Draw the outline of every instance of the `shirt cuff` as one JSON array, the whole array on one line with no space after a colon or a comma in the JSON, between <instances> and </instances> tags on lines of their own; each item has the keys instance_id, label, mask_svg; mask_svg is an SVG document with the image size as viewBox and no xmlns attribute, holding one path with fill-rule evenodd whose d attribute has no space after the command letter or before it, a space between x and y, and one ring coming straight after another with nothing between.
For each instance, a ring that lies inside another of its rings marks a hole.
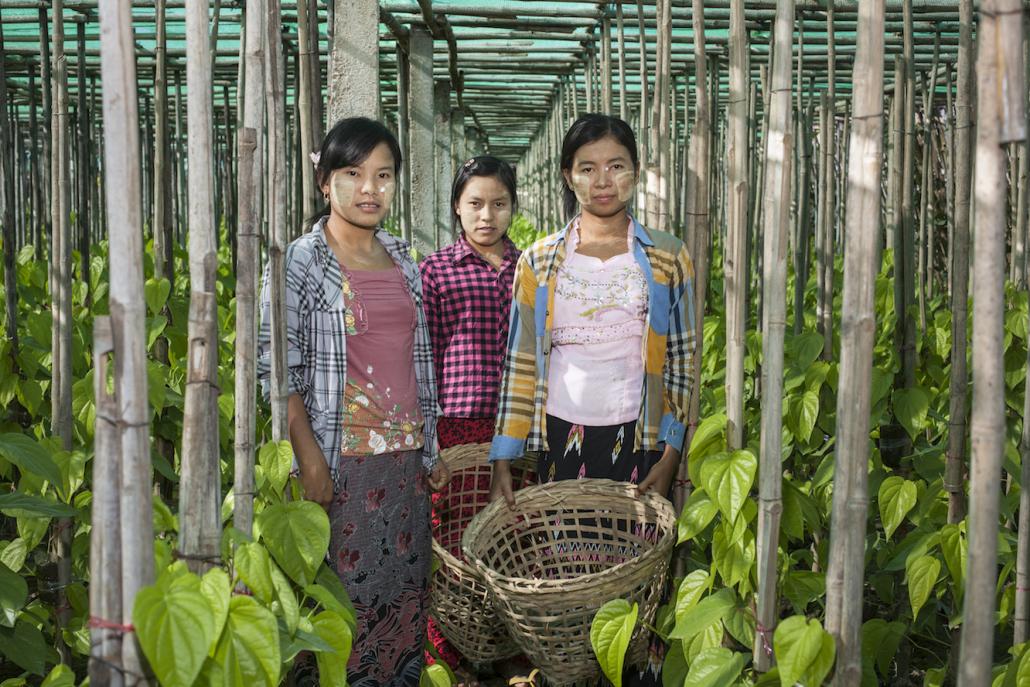
<instances>
[{"instance_id":1,"label":"shirt cuff","mask_svg":"<svg viewBox=\"0 0 1030 687\"><path fill-rule=\"evenodd\" d=\"M493 462L499 460L514 460L520 458L524 455L525 440L514 437L499 435L495 435L491 443L491 447L489 455L489 462Z\"/></svg>"},{"instance_id":2,"label":"shirt cuff","mask_svg":"<svg viewBox=\"0 0 1030 687\"><path fill-rule=\"evenodd\" d=\"M686 435L686 428L684 424L675 419L672 413L666 413L662 418L659 429L658 436L658 441L664 443L682 453L683 447Z\"/></svg>"}]
</instances>

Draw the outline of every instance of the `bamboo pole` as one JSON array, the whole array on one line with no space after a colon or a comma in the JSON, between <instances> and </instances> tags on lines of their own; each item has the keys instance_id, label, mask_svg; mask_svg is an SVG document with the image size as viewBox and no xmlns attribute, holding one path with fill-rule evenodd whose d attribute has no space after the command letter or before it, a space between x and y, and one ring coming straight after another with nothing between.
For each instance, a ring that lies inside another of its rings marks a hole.
<instances>
[{"instance_id":1,"label":"bamboo pole","mask_svg":"<svg viewBox=\"0 0 1030 687\"><path fill-rule=\"evenodd\" d=\"M747 175L747 79L748 67L747 60L748 42L744 22L744 0L734 0L731 4L731 17L729 63L729 98L727 102L727 177L728 189L726 250L724 257L724 286L726 314L726 367L725 390L727 419L727 445L730 450L744 448L744 376L746 300L746 282L749 278L746 262L746 229L749 186Z\"/></svg>"},{"instance_id":2,"label":"bamboo pole","mask_svg":"<svg viewBox=\"0 0 1030 687\"><path fill-rule=\"evenodd\" d=\"M104 409L116 413L120 437L113 458L121 464L117 479L106 485L116 491L117 505L102 489L100 494L101 516L116 517L120 522L120 551L101 550L103 562L121 560L121 616L103 616L131 626L134 600L139 589L151 583L154 576L153 535L151 517L119 517L123 514L151 514L151 465L149 439L150 408L148 404L145 315L143 292L143 217L139 201L141 186L139 157L135 59L133 48L131 3L127 0L103 3L100 9L104 124L105 140L123 143L104 145L110 272L120 277L111 281L109 301L114 362L114 391L119 407ZM121 642L122 658L126 685L146 684L144 661L136 641ZM106 612L113 613L117 610L117 599L112 598ZM98 421L105 396L98 394ZM102 536L111 539L111 530L102 530ZM106 377L98 371L100 381Z\"/></svg>"},{"instance_id":3,"label":"bamboo pole","mask_svg":"<svg viewBox=\"0 0 1030 687\"><path fill-rule=\"evenodd\" d=\"M795 268L794 312L793 332L798 335L804 328L804 293L809 279L811 255L810 217L810 205L809 174L812 150L810 135L813 113L810 105L798 110L798 122L796 127L799 169L796 176L798 184L796 206L795 252L793 257Z\"/></svg>"},{"instance_id":4,"label":"bamboo pole","mask_svg":"<svg viewBox=\"0 0 1030 687\"><path fill-rule=\"evenodd\" d=\"M86 44L85 31L85 21L78 21L77 26L77 59L76 82L78 99L76 111L77 161L75 168L76 178L76 200L75 207L78 244L80 255L80 276L86 287L85 306L90 309L92 303L92 281L90 277L90 252L91 244L89 232L90 210L89 186L90 182L87 163L90 145L90 136L89 115L87 103L85 48Z\"/></svg>"},{"instance_id":5,"label":"bamboo pole","mask_svg":"<svg viewBox=\"0 0 1030 687\"><path fill-rule=\"evenodd\" d=\"M967 381L967 324L969 269L969 243L971 192L971 164L972 86L972 38L973 16L972 0L959 0L960 22L960 44L957 67L957 84L955 105L956 117L954 131L954 205L951 277L952 345L949 390L948 448L943 485L949 496L948 522L953 524L961 521L965 514L965 494L963 484L966 449Z\"/></svg>"},{"instance_id":6,"label":"bamboo pole","mask_svg":"<svg viewBox=\"0 0 1030 687\"><path fill-rule=\"evenodd\" d=\"M672 40L670 15L671 9L671 0L659 0L660 4L662 21L656 37L656 47L658 54L658 73L653 100L652 124L649 129L651 140L649 147L651 157L648 175L648 212L650 225L662 231L670 231L669 216L670 160L668 143L670 136L669 103L669 94L671 79L670 49Z\"/></svg>"},{"instance_id":7,"label":"bamboo pole","mask_svg":"<svg viewBox=\"0 0 1030 687\"><path fill-rule=\"evenodd\" d=\"M3 246L5 303L6 307L5 328L7 339L13 344L10 356L12 362L16 362L19 348L17 328L17 313L18 289L15 270L15 224L14 201L15 194L13 161L7 154L11 144L8 138L8 126L0 127L0 182L3 195ZM7 112L7 86L3 29L0 25L0 112Z\"/></svg>"},{"instance_id":8,"label":"bamboo pole","mask_svg":"<svg viewBox=\"0 0 1030 687\"><path fill-rule=\"evenodd\" d=\"M884 0L864 0L860 5L861 19L858 31L859 51L854 72L853 117L850 139L844 261L843 307L841 325L840 386L851 391L837 396L837 436L829 567L827 574L826 623L837 642L837 665L833 684L840 686L859 684L862 676L861 641L863 578L868 502L867 492L871 393L872 353L876 333L874 293L879 261L879 231L868 230L870 218L880 218L880 185L883 117L882 108Z\"/></svg>"},{"instance_id":9,"label":"bamboo pole","mask_svg":"<svg viewBox=\"0 0 1030 687\"><path fill-rule=\"evenodd\" d=\"M604 114L612 115L612 70L611 47L611 22L606 10L601 22L601 53L600 57L601 67L600 71L601 89L601 109Z\"/></svg>"},{"instance_id":10,"label":"bamboo pole","mask_svg":"<svg viewBox=\"0 0 1030 687\"><path fill-rule=\"evenodd\" d=\"M619 116L622 120L627 121L629 114L628 104L627 77L626 71L627 67L626 60L625 31L623 11L623 3L620 1L616 3L616 13L618 48L619 92Z\"/></svg>"},{"instance_id":11,"label":"bamboo pole","mask_svg":"<svg viewBox=\"0 0 1030 687\"><path fill-rule=\"evenodd\" d=\"M166 51L166 0L156 0L155 17L157 38L155 43L154 124L154 214L152 220L152 229L154 240L154 276L158 279L171 276L172 251L170 187L170 171L168 167L169 134ZM167 352L163 357L167 361Z\"/></svg>"},{"instance_id":12,"label":"bamboo pole","mask_svg":"<svg viewBox=\"0 0 1030 687\"><path fill-rule=\"evenodd\" d=\"M639 53L639 81L641 85L639 107L640 121L637 127L638 137L638 144L640 148L639 157L641 163L646 170L649 159L649 137L648 106L649 98L647 85L649 81L647 69L647 40L645 26L644 10L642 0L637 0L638 43ZM644 203L637 206L646 210ZM646 222L650 224L650 219L645 215Z\"/></svg>"},{"instance_id":13,"label":"bamboo pole","mask_svg":"<svg viewBox=\"0 0 1030 687\"><path fill-rule=\"evenodd\" d=\"M40 5L39 12L41 86L42 123L44 128L41 138L42 147L41 159L47 161L50 173L41 173L43 201L40 205L45 238L47 242L52 241L53 205L53 155L52 151L53 141L53 110L52 106L53 94L53 67L50 54L49 21L46 7ZM37 257L42 254L37 249Z\"/></svg>"},{"instance_id":14,"label":"bamboo pole","mask_svg":"<svg viewBox=\"0 0 1030 687\"><path fill-rule=\"evenodd\" d=\"M189 171L188 178L190 297L188 328L187 376L185 388L179 509L181 519L180 554L193 572L202 572L218 561L221 530L217 392L218 348L215 279L217 260L215 244L215 222L212 189L212 138L213 122L209 39L207 35L208 5L200 0L189 0L186 7L187 35L187 86L192 94L187 102Z\"/></svg>"},{"instance_id":15,"label":"bamboo pole","mask_svg":"<svg viewBox=\"0 0 1030 687\"><path fill-rule=\"evenodd\" d=\"M271 357L271 429L273 441L288 440L287 417L287 384L285 318L285 254L287 241L286 202L284 61L281 37L281 21L280 0L266 0L265 32L264 36L265 62L264 67L266 120L267 166L263 171L268 182L267 212L270 297ZM343 105L330 102L330 117L336 117L336 108ZM341 19L341 12L334 18L338 23ZM334 36L334 43L340 37Z\"/></svg>"},{"instance_id":16,"label":"bamboo pole","mask_svg":"<svg viewBox=\"0 0 1030 687\"><path fill-rule=\"evenodd\" d=\"M926 308L928 271L927 262L932 259L929 249L928 239L933 230L931 226L933 206L932 198L933 178L930 170L931 158L931 127L929 122L930 106L930 81L924 74L922 114L923 118L923 138L921 152L919 206L917 276L916 280L920 333L926 333Z\"/></svg>"},{"instance_id":17,"label":"bamboo pole","mask_svg":"<svg viewBox=\"0 0 1030 687\"><path fill-rule=\"evenodd\" d=\"M972 336L973 396L971 424L971 462L968 571L966 576L958 687L974 687L990 685L995 621L1000 484L1005 443L1005 371L1004 360L1006 189L1004 144L1026 138L1025 72L1022 60L1022 6L1019 0L983 0L978 33L977 90L977 123L975 185L975 222L977 238L973 269L974 315L976 323Z\"/></svg>"},{"instance_id":18,"label":"bamboo pole","mask_svg":"<svg viewBox=\"0 0 1030 687\"><path fill-rule=\"evenodd\" d=\"M266 8L261 0L251 0L246 9L246 25L244 55L245 86L241 127L237 138L239 161L239 179L237 240L238 250L237 268L235 357L236 361L235 391L234 480L233 522L237 530L251 534L253 519L254 460L256 425L256 362L257 284L259 276L263 174L260 142L263 138L265 86L264 64L265 54L265 20ZM307 166L308 160L302 158L299 163Z\"/></svg>"},{"instance_id":19,"label":"bamboo pole","mask_svg":"<svg viewBox=\"0 0 1030 687\"><path fill-rule=\"evenodd\" d=\"M307 0L297 0L297 21L299 66L297 103L299 114L300 164L303 203L301 209L302 216L306 218L314 215L316 211L316 198L319 194L314 179L314 166L308 163L306 156L317 149L321 142L313 139L314 118L312 103L321 96L314 89L313 77L311 62L318 63L318 52L311 46L310 7Z\"/></svg>"},{"instance_id":20,"label":"bamboo pole","mask_svg":"<svg viewBox=\"0 0 1030 687\"><path fill-rule=\"evenodd\" d=\"M836 52L833 2L827 5L827 83L825 115L826 134L821 133L824 147L822 151L824 174L821 201L823 209L821 226L823 255L820 301L823 305L820 323L820 329L824 337L822 359L829 361L833 356L833 320L834 306L833 297L835 270L835 202L834 159L836 148Z\"/></svg>"},{"instance_id":21,"label":"bamboo pole","mask_svg":"<svg viewBox=\"0 0 1030 687\"><path fill-rule=\"evenodd\" d=\"M1022 488L1020 492L1016 565L1016 593L1013 614L1014 623L1013 636L1013 646L1018 645L1030 639L1030 489ZM1020 447L1021 465L1021 476L1020 485L1030 485L1030 387L1025 385ZM1019 221L1023 223L1024 242L1027 218L1027 179L1028 141L1023 141L1020 189L1018 204ZM1024 13L1023 56L1025 69L1030 69L1030 16ZM1022 278L1026 284L1026 265L1024 256L1024 264L1020 266ZM1027 128L1030 132L1030 108L1027 109ZM1028 349L1028 367L1030 367L1030 349Z\"/></svg>"},{"instance_id":22,"label":"bamboo pole","mask_svg":"<svg viewBox=\"0 0 1030 687\"><path fill-rule=\"evenodd\" d=\"M915 386L916 344L916 324L911 315L911 310L915 304L915 236L916 230L913 197L915 142L915 71L913 51L911 0L905 0L903 4L904 22L904 55L903 59L905 90L902 128L904 137L901 187L901 244L902 250L895 255L895 281L901 275L903 299L895 302L903 338L901 342L901 377L904 389ZM906 455L911 448L906 440Z\"/></svg>"}]
</instances>

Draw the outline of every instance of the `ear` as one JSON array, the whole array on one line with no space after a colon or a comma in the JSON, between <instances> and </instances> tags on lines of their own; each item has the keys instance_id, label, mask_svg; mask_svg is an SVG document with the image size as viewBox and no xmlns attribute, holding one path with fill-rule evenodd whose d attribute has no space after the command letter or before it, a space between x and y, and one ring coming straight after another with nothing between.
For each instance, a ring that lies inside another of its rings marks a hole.
<instances>
[{"instance_id":1,"label":"ear","mask_svg":"<svg viewBox=\"0 0 1030 687\"><path fill-rule=\"evenodd\" d=\"M572 189L573 187L571 176L571 170L567 169L562 169L561 172L564 179L567 188Z\"/></svg>"}]
</instances>

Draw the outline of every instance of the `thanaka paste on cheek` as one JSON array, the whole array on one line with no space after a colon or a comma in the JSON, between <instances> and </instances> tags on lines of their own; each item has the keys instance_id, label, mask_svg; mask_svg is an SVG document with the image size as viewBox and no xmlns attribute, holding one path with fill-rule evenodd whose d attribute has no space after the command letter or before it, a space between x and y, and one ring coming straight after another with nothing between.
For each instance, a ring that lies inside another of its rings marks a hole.
<instances>
[{"instance_id":1,"label":"thanaka paste on cheek","mask_svg":"<svg viewBox=\"0 0 1030 687\"><path fill-rule=\"evenodd\" d=\"M331 202L339 208L347 208L351 206L354 196L356 188L356 184L353 178L341 173L336 173L331 180L330 193Z\"/></svg>"},{"instance_id":2,"label":"thanaka paste on cheek","mask_svg":"<svg viewBox=\"0 0 1030 687\"><path fill-rule=\"evenodd\" d=\"M578 202L582 205L586 205L590 203L590 192L591 180L589 175L578 173L571 173L572 183L572 189Z\"/></svg>"},{"instance_id":3,"label":"thanaka paste on cheek","mask_svg":"<svg viewBox=\"0 0 1030 687\"><path fill-rule=\"evenodd\" d=\"M626 203L633 197L635 182L635 172L628 170L617 172L614 177L614 181L616 186L618 199L622 203Z\"/></svg>"},{"instance_id":4,"label":"thanaka paste on cheek","mask_svg":"<svg viewBox=\"0 0 1030 687\"><path fill-rule=\"evenodd\" d=\"M392 179L381 184L378 189L379 192L382 196L382 207L385 209L390 206L396 190L396 182Z\"/></svg>"}]
</instances>

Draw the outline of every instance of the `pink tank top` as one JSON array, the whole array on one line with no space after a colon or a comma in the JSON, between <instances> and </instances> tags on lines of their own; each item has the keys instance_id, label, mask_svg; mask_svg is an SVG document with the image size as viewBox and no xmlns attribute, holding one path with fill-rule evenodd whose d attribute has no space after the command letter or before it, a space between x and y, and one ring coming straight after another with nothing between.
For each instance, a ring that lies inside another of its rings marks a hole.
<instances>
[{"instance_id":1,"label":"pink tank top","mask_svg":"<svg viewBox=\"0 0 1030 687\"><path fill-rule=\"evenodd\" d=\"M416 311L402 273L396 268L376 271L342 270L350 288L348 307L355 313L356 331L348 334L346 342L347 374L344 395L344 428L343 455L364 455L413 450L423 445L422 424L413 359Z\"/></svg>"},{"instance_id":2,"label":"pink tank top","mask_svg":"<svg viewBox=\"0 0 1030 687\"><path fill-rule=\"evenodd\" d=\"M639 418L644 376L642 343L648 308L648 284L633 254L633 225L630 221L627 231L628 251L605 261L578 253L578 223L569 229L566 242L566 258L558 270L553 308L552 347L548 377L547 413L572 423L593 426L606 426L628 422Z\"/></svg>"}]
</instances>

